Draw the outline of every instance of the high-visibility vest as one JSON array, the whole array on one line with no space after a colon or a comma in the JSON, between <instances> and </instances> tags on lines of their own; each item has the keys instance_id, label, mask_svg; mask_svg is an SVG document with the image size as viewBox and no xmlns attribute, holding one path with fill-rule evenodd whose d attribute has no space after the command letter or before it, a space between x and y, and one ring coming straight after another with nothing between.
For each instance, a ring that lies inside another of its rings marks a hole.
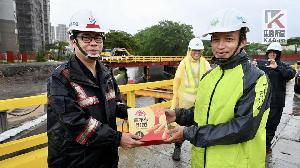
<instances>
[{"instance_id":1,"label":"high-visibility vest","mask_svg":"<svg viewBox=\"0 0 300 168\"><path fill-rule=\"evenodd\" d=\"M201 57L200 58L198 61L200 61L199 68L199 74L198 72L199 78L195 78L195 75L193 73L190 60L189 60L187 56L184 60L185 67L187 79L188 81L188 86L184 86L183 88L184 92L192 94L196 94L198 86L198 84L204 73L207 71L205 63L207 63L206 62L205 58ZM197 80L199 81L196 81Z\"/></svg>"}]
</instances>

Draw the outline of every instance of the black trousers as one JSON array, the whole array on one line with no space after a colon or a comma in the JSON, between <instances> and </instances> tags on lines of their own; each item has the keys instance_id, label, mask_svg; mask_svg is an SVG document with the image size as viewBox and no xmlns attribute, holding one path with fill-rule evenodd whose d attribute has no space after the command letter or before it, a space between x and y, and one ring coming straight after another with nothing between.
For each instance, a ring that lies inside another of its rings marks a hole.
<instances>
[{"instance_id":1,"label":"black trousers","mask_svg":"<svg viewBox=\"0 0 300 168\"><path fill-rule=\"evenodd\" d=\"M179 141L175 142L175 148L181 148L182 145L184 141Z\"/></svg>"},{"instance_id":2,"label":"black trousers","mask_svg":"<svg viewBox=\"0 0 300 168\"><path fill-rule=\"evenodd\" d=\"M283 107L270 107L270 110L268 118L266 125L266 147L267 149L271 148L271 142L275 135L276 130L278 125L279 125L281 118L283 110Z\"/></svg>"}]
</instances>

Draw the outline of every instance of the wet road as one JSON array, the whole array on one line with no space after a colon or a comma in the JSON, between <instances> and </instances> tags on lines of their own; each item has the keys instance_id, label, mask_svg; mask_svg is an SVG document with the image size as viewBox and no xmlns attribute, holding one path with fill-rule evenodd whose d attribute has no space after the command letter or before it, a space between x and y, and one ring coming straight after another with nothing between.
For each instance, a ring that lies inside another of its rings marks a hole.
<instances>
[{"instance_id":1,"label":"wet road","mask_svg":"<svg viewBox=\"0 0 300 168\"><path fill-rule=\"evenodd\" d=\"M293 98L293 103L292 108L293 106L292 111L292 115L299 116L300 116L300 94L295 94Z\"/></svg>"},{"instance_id":2,"label":"wet road","mask_svg":"<svg viewBox=\"0 0 300 168\"><path fill-rule=\"evenodd\" d=\"M277 128L274 138L272 142L272 148L273 150L272 155L267 156L267 168L300 168L300 95L294 94L293 89L294 81L290 81L287 85L286 106L283 111L283 114L280 123Z\"/></svg>"}]
</instances>

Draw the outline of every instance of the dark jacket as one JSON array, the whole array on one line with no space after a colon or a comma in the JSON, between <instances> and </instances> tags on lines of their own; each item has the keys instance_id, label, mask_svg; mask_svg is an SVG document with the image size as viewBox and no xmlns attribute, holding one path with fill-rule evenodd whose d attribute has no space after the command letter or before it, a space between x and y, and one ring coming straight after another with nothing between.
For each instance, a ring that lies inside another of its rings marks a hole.
<instances>
[{"instance_id":1,"label":"dark jacket","mask_svg":"<svg viewBox=\"0 0 300 168\"><path fill-rule=\"evenodd\" d=\"M271 84L272 90L271 107L284 107L285 105L286 88L286 84L287 82L295 77L296 72L291 66L286 63L280 61L280 59L277 59L276 62L278 66L276 69L269 68L265 66L259 66L260 69L264 71L267 75L269 79Z\"/></svg>"},{"instance_id":2,"label":"dark jacket","mask_svg":"<svg viewBox=\"0 0 300 168\"><path fill-rule=\"evenodd\" d=\"M295 77L294 92L298 94L300 94L300 71L298 68L298 72Z\"/></svg>"},{"instance_id":3,"label":"dark jacket","mask_svg":"<svg viewBox=\"0 0 300 168\"><path fill-rule=\"evenodd\" d=\"M73 57L67 63L57 67L49 79L47 91L48 91L47 127L48 139L48 163L49 167L68 167L72 168L77 167L97 168L102 167L117 167L118 161L118 148L121 138L121 132L116 131L116 117L127 118L127 107L122 102L120 92L110 69L104 66L101 62L97 62L97 73L98 83L92 80L85 74L83 65L78 58Z\"/></svg>"}]
</instances>

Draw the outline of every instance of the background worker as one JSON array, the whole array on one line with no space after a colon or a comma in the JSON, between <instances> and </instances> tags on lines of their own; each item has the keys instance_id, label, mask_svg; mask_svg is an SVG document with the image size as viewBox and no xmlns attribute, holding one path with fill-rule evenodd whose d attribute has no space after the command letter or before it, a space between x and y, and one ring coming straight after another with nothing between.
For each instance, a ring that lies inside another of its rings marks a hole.
<instances>
[{"instance_id":1,"label":"background worker","mask_svg":"<svg viewBox=\"0 0 300 168\"><path fill-rule=\"evenodd\" d=\"M280 60L281 57L282 47L279 42L273 42L267 47L266 56L268 63L267 65L263 65L259 64L258 68L264 71L269 78L272 88L272 94L270 107L270 111L266 126L266 150L267 154L272 154L271 143L272 139L274 138L277 127L279 125L285 103L286 89L286 83L295 77L296 72L289 64L285 63ZM257 65L256 59L255 61L254 59L253 64Z\"/></svg>"},{"instance_id":2,"label":"background worker","mask_svg":"<svg viewBox=\"0 0 300 168\"><path fill-rule=\"evenodd\" d=\"M186 57L181 61L179 65L174 78L173 87L173 96L171 109L180 108L190 108L194 106L198 85L200 80L204 73L206 73L210 68L210 64L202 55L204 48L202 40L199 38L193 38L189 43ZM181 148L183 141L175 142L175 146L172 158L173 160L178 161L180 160Z\"/></svg>"},{"instance_id":3,"label":"background worker","mask_svg":"<svg viewBox=\"0 0 300 168\"><path fill-rule=\"evenodd\" d=\"M48 94L47 123L48 147L48 166L51 168L80 168L84 167L95 168L114 168L118 167L118 147L120 146L126 149L142 145L142 142L137 141L138 136L128 133L117 132L116 117L127 118L127 106L122 103L121 95L111 70L103 65L99 60L103 45L105 31L101 28L99 23L90 11L83 10L74 14L71 18L68 32L70 36L70 43L74 50L74 56L66 63L56 68L49 79L47 90Z\"/></svg>"}]
</instances>

